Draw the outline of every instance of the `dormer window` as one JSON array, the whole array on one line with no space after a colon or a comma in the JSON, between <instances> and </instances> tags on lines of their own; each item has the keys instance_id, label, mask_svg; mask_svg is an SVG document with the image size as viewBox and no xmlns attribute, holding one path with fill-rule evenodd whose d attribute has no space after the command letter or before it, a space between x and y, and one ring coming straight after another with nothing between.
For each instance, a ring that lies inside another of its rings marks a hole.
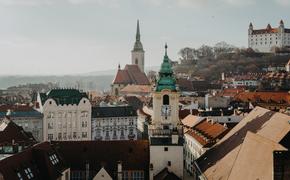
<instances>
[{"instance_id":1,"label":"dormer window","mask_svg":"<svg viewBox=\"0 0 290 180\"><path fill-rule=\"evenodd\" d=\"M34 176L30 168L26 168L25 170L24 168L24 171L28 179L32 179Z\"/></svg>"},{"instance_id":2,"label":"dormer window","mask_svg":"<svg viewBox=\"0 0 290 180\"><path fill-rule=\"evenodd\" d=\"M19 171L18 173L17 171L17 178L18 176L19 180L23 180L22 176Z\"/></svg>"},{"instance_id":3,"label":"dormer window","mask_svg":"<svg viewBox=\"0 0 290 180\"><path fill-rule=\"evenodd\" d=\"M49 158L53 165L57 164L59 161L56 155L57 154L52 154L54 155L49 156Z\"/></svg>"}]
</instances>

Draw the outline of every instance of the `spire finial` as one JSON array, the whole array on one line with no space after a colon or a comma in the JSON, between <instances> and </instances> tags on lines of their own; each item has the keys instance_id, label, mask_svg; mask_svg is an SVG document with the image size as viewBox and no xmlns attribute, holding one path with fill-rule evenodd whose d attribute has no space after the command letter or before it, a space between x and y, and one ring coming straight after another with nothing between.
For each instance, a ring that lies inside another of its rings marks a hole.
<instances>
[{"instance_id":1,"label":"spire finial","mask_svg":"<svg viewBox=\"0 0 290 180\"><path fill-rule=\"evenodd\" d=\"M140 41L140 31L139 22L139 18L137 21L137 28L136 37L136 41Z\"/></svg>"},{"instance_id":2,"label":"spire finial","mask_svg":"<svg viewBox=\"0 0 290 180\"><path fill-rule=\"evenodd\" d=\"M167 49L168 47L167 43L165 43L165 56L167 56Z\"/></svg>"}]
</instances>

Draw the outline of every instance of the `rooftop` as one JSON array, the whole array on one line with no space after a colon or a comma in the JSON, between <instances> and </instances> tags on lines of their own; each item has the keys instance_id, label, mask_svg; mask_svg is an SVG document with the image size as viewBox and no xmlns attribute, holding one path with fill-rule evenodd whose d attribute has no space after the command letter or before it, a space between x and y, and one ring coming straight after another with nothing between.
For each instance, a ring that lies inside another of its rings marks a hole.
<instances>
[{"instance_id":1,"label":"rooftop","mask_svg":"<svg viewBox=\"0 0 290 180\"><path fill-rule=\"evenodd\" d=\"M136 110L134 110L132 106L124 106L106 107L101 107L97 106L92 108L92 118L112 117L124 117L137 116L137 114Z\"/></svg>"},{"instance_id":2,"label":"rooftop","mask_svg":"<svg viewBox=\"0 0 290 180\"><path fill-rule=\"evenodd\" d=\"M272 153L269 153L274 149L281 149L281 146L277 145L290 131L289 116L284 114L275 112L260 107L256 107L228 133L212 148L209 150L197 160L197 164L205 176L209 179L231 179L236 179L241 178L240 173L238 177L233 170L243 165L243 168L238 170L249 179L272 179L272 175L269 176L268 172L272 172ZM248 157L244 157L244 152L252 152L247 154ZM243 160L243 158L253 158L252 160L248 159ZM245 161L249 161L244 165ZM261 153L265 151L265 154Z\"/></svg>"},{"instance_id":3,"label":"rooftop","mask_svg":"<svg viewBox=\"0 0 290 180\"><path fill-rule=\"evenodd\" d=\"M40 93L40 96L42 104L43 104L47 101L46 100L50 98L54 100L57 104L57 105L61 104L59 105L79 104L79 103L82 98L88 98L86 93L84 93L76 89L54 89L46 93Z\"/></svg>"}]
</instances>

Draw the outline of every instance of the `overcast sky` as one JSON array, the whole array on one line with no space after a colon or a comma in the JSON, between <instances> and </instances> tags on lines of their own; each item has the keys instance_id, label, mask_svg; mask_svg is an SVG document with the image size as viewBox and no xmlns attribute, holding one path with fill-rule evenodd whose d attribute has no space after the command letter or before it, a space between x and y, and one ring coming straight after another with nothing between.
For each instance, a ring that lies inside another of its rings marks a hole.
<instances>
[{"instance_id":1,"label":"overcast sky","mask_svg":"<svg viewBox=\"0 0 290 180\"><path fill-rule=\"evenodd\" d=\"M136 20L140 18L141 38L145 51L145 66L152 66L160 65L164 52L164 43L167 42L169 47L168 52L171 59L176 60L178 56L178 51L183 47L198 47L203 44L213 45L220 41L225 41L236 46L247 47L247 31L249 22L253 22L254 28L264 28L269 23L274 27L278 26L278 22L283 19L286 27L290 29L290 0L0 0L0 75L9 74L21 74L32 75L39 74L48 75L73 74L112 69L117 68L118 62L123 66L131 61L130 54L135 40Z\"/></svg>"}]
</instances>

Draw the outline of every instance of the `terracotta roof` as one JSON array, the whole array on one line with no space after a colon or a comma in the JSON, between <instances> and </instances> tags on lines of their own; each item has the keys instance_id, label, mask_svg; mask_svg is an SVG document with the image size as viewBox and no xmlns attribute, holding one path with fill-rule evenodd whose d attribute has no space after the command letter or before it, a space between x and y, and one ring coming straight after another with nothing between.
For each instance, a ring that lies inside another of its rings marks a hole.
<instances>
[{"instance_id":1,"label":"terracotta roof","mask_svg":"<svg viewBox=\"0 0 290 180\"><path fill-rule=\"evenodd\" d=\"M51 146L48 142L42 142L44 143L37 144L30 148L6 158L0 161L0 174L3 175L4 179L15 180L20 180L19 175L24 179L42 179L44 180L57 179L62 176L62 172L67 168L62 160L62 159ZM53 155L57 160L57 162L52 162L49 157ZM30 178L26 175L29 174ZM32 173L27 173L30 171Z\"/></svg>"},{"instance_id":2,"label":"terracotta roof","mask_svg":"<svg viewBox=\"0 0 290 180\"><path fill-rule=\"evenodd\" d=\"M207 119L204 119L199 122L186 133L188 134L198 141L202 146L210 146L216 142L216 140L222 138L228 130L228 128L220 124Z\"/></svg>"},{"instance_id":3,"label":"terracotta roof","mask_svg":"<svg viewBox=\"0 0 290 180\"><path fill-rule=\"evenodd\" d=\"M183 125L188 127L192 127L198 123L201 119L205 119L203 117L192 115L190 114L188 115L183 119L181 121Z\"/></svg>"},{"instance_id":4,"label":"terracotta roof","mask_svg":"<svg viewBox=\"0 0 290 180\"><path fill-rule=\"evenodd\" d=\"M121 90L120 92L123 93L150 93L151 91L151 86L149 85L133 85L135 84L131 85L130 84L126 86L122 89Z\"/></svg>"},{"instance_id":5,"label":"terracotta roof","mask_svg":"<svg viewBox=\"0 0 290 180\"><path fill-rule=\"evenodd\" d=\"M120 69L118 70L114 80L113 80L112 84L122 84L126 85L130 84L141 85L150 85L150 83L145 73L140 70L138 66L139 65L126 65L124 69L122 70Z\"/></svg>"},{"instance_id":6,"label":"terracotta roof","mask_svg":"<svg viewBox=\"0 0 290 180\"><path fill-rule=\"evenodd\" d=\"M94 176L103 166L109 174L113 179L117 179L117 163L121 160L123 170L143 170L145 174L145 179L149 179L149 142L144 140L138 140L134 141L71 141L53 142L55 147L65 160L70 166L71 171L84 171L86 168L86 163L89 163L89 168Z\"/></svg>"},{"instance_id":7,"label":"terracotta roof","mask_svg":"<svg viewBox=\"0 0 290 180\"><path fill-rule=\"evenodd\" d=\"M286 103L290 105L290 93L288 92L276 92L272 91L274 92L242 92L238 94L234 97L236 99L234 100L245 102L269 102L282 103Z\"/></svg>"},{"instance_id":8,"label":"terracotta roof","mask_svg":"<svg viewBox=\"0 0 290 180\"><path fill-rule=\"evenodd\" d=\"M289 120L289 116L284 114L271 111L260 107L256 107L243 119L228 133L212 148L209 150L196 161L199 167L204 174L208 179L227 179L230 177L233 167L234 167L245 138L249 131L265 138L275 143L279 143L286 135L290 131ZM261 164L254 166L257 173L259 175L260 168L264 168L264 163L269 163L264 159L260 159L255 162ZM251 150L254 154L248 154L248 156L255 156L259 157L259 154L255 153L255 148L262 142L259 142L259 144L255 144L255 146L251 146L254 150ZM243 172L251 172L255 174L256 172L252 172L251 170L253 166L244 166ZM273 158L271 157L267 156L267 158ZM272 145L267 147L273 147ZM272 176L269 178L272 179Z\"/></svg>"},{"instance_id":9,"label":"terracotta roof","mask_svg":"<svg viewBox=\"0 0 290 180\"><path fill-rule=\"evenodd\" d=\"M245 91L245 89L243 88L227 88L223 90L217 95L224 96L233 97L240 93Z\"/></svg>"}]
</instances>

